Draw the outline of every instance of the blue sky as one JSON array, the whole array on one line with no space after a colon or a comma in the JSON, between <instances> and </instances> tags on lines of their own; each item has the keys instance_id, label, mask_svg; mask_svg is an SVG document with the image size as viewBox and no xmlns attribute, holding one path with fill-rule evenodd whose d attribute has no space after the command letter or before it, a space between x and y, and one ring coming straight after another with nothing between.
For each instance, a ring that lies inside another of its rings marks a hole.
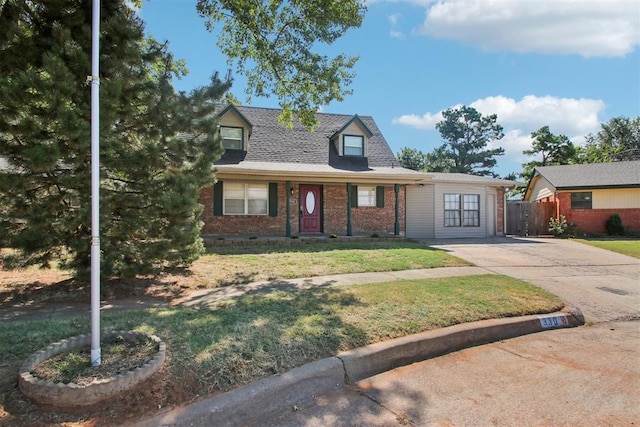
<instances>
[{"instance_id":1,"label":"blue sky","mask_svg":"<svg viewBox=\"0 0 640 427\"><path fill-rule=\"evenodd\" d=\"M598 132L601 124L616 116L637 117L640 113L640 3L636 0L395 0L367 1L368 10L361 28L350 31L326 50L331 54L359 55L351 96L322 108L323 112L372 115L396 155L404 146L430 152L444 142L435 128L443 110L460 105L472 106L485 115L496 113L506 136L496 144L505 148L506 154L498 158L497 174L521 171L521 163L531 160L521 154L531 146L530 133L547 124L553 134L563 134L579 145L586 134ZM152 0L145 2L140 13L148 33L161 41L168 40L175 56L186 61L189 74L175 83L176 89L186 91L207 84L214 70L224 74L230 67L216 45L216 35L205 30L204 20L196 14L195 0ZM246 105L245 80L231 68L234 78L233 94ZM251 105L278 108L278 99L272 98L252 98Z\"/></svg>"}]
</instances>

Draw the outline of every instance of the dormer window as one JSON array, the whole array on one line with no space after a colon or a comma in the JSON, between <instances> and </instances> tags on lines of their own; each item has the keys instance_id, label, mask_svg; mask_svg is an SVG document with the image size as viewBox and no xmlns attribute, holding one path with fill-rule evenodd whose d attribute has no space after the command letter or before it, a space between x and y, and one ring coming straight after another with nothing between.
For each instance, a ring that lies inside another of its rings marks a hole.
<instances>
[{"instance_id":1,"label":"dormer window","mask_svg":"<svg viewBox=\"0 0 640 427\"><path fill-rule=\"evenodd\" d=\"M353 156L364 157L364 136L344 135L343 138L343 152L345 156Z\"/></svg>"},{"instance_id":2,"label":"dormer window","mask_svg":"<svg viewBox=\"0 0 640 427\"><path fill-rule=\"evenodd\" d=\"M221 143L222 147L226 150L243 150L243 128L236 127L232 127L220 126Z\"/></svg>"}]
</instances>

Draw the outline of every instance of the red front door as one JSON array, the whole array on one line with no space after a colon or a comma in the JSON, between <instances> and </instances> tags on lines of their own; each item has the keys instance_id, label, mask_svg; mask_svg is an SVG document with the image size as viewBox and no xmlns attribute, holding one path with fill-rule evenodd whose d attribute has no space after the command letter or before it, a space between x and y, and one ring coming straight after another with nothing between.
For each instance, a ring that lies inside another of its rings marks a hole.
<instances>
[{"instance_id":1,"label":"red front door","mask_svg":"<svg viewBox=\"0 0 640 427\"><path fill-rule=\"evenodd\" d=\"M318 185L300 185L300 195L301 199L300 204L301 209L300 228L300 233L308 233L321 232L321 187Z\"/></svg>"}]
</instances>

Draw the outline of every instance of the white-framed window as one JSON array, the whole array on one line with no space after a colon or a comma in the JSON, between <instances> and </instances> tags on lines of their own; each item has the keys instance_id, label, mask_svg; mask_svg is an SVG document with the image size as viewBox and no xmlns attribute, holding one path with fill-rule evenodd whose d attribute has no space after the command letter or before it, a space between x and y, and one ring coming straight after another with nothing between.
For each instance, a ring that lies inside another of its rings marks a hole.
<instances>
[{"instance_id":1,"label":"white-framed window","mask_svg":"<svg viewBox=\"0 0 640 427\"><path fill-rule=\"evenodd\" d=\"M358 185L357 189L358 193L358 202L357 207L375 207L377 203L376 200L376 186L362 186Z\"/></svg>"},{"instance_id":2,"label":"white-framed window","mask_svg":"<svg viewBox=\"0 0 640 427\"><path fill-rule=\"evenodd\" d=\"M480 195L476 194L444 194L444 227L480 227Z\"/></svg>"},{"instance_id":3,"label":"white-framed window","mask_svg":"<svg viewBox=\"0 0 640 427\"><path fill-rule=\"evenodd\" d=\"M444 227L458 227L461 225L460 208L460 194L444 194Z\"/></svg>"},{"instance_id":4,"label":"white-framed window","mask_svg":"<svg viewBox=\"0 0 640 427\"><path fill-rule=\"evenodd\" d=\"M343 135L343 156L355 156L364 157L364 136L348 135Z\"/></svg>"},{"instance_id":5,"label":"white-framed window","mask_svg":"<svg viewBox=\"0 0 640 427\"><path fill-rule=\"evenodd\" d=\"M221 144L224 149L243 150L243 128L235 127L231 127L221 126L220 128Z\"/></svg>"},{"instance_id":6,"label":"white-framed window","mask_svg":"<svg viewBox=\"0 0 640 427\"><path fill-rule=\"evenodd\" d=\"M223 189L223 213L226 215L268 215L268 184L264 183L233 183L225 182Z\"/></svg>"}]
</instances>

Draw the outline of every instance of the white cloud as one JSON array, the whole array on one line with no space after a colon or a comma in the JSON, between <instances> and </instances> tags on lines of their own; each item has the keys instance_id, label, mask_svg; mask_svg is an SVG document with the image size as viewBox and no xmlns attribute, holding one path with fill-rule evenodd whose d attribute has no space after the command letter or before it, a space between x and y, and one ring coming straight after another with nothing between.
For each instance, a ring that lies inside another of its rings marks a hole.
<instances>
[{"instance_id":1,"label":"white cloud","mask_svg":"<svg viewBox=\"0 0 640 427\"><path fill-rule=\"evenodd\" d=\"M391 38L398 39L403 39L405 36L403 32L391 30L389 34Z\"/></svg>"},{"instance_id":2,"label":"white cloud","mask_svg":"<svg viewBox=\"0 0 640 427\"><path fill-rule=\"evenodd\" d=\"M530 149L532 141L530 135L534 131L544 126L548 126L553 134L563 134L567 136L576 144L581 144L587 134L597 132L600 128L600 121L598 115L606 108L602 100L588 99L561 98L557 97L528 95L518 101L504 96L493 96L474 101L469 106L474 108L484 116L497 114L497 122L504 127L505 136L491 148L501 147L505 148L505 159L521 163L528 161L521 152L526 149ZM443 119L442 111L433 113L428 112L421 115L411 114L403 115L393 119L392 123L416 128L422 130L435 130L435 125ZM449 108L456 108L461 105L456 105Z\"/></svg>"},{"instance_id":3,"label":"white cloud","mask_svg":"<svg viewBox=\"0 0 640 427\"><path fill-rule=\"evenodd\" d=\"M443 119L442 113L440 112L434 114L428 113L423 114L425 115L419 116L414 114L404 115L393 119L392 122L394 124L405 125L419 129L424 130L431 130L435 129L435 124Z\"/></svg>"},{"instance_id":4,"label":"white cloud","mask_svg":"<svg viewBox=\"0 0 640 427\"><path fill-rule=\"evenodd\" d=\"M603 56L608 57L629 55L640 43L640 14L638 0L497 0L441 0L436 3L423 5L427 8L424 25L417 33L440 38L451 39L490 51L533 52L551 54L577 54L586 57Z\"/></svg>"},{"instance_id":5,"label":"white cloud","mask_svg":"<svg viewBox=\"0 0 640 427\"><path fill-rule=\"evenodd\" d=\"M390 15L389 14L388 19L391 24L392 25L396 25L400 19L402 15L399 13L394 13Z\"/></svg>"}]
</instances>

